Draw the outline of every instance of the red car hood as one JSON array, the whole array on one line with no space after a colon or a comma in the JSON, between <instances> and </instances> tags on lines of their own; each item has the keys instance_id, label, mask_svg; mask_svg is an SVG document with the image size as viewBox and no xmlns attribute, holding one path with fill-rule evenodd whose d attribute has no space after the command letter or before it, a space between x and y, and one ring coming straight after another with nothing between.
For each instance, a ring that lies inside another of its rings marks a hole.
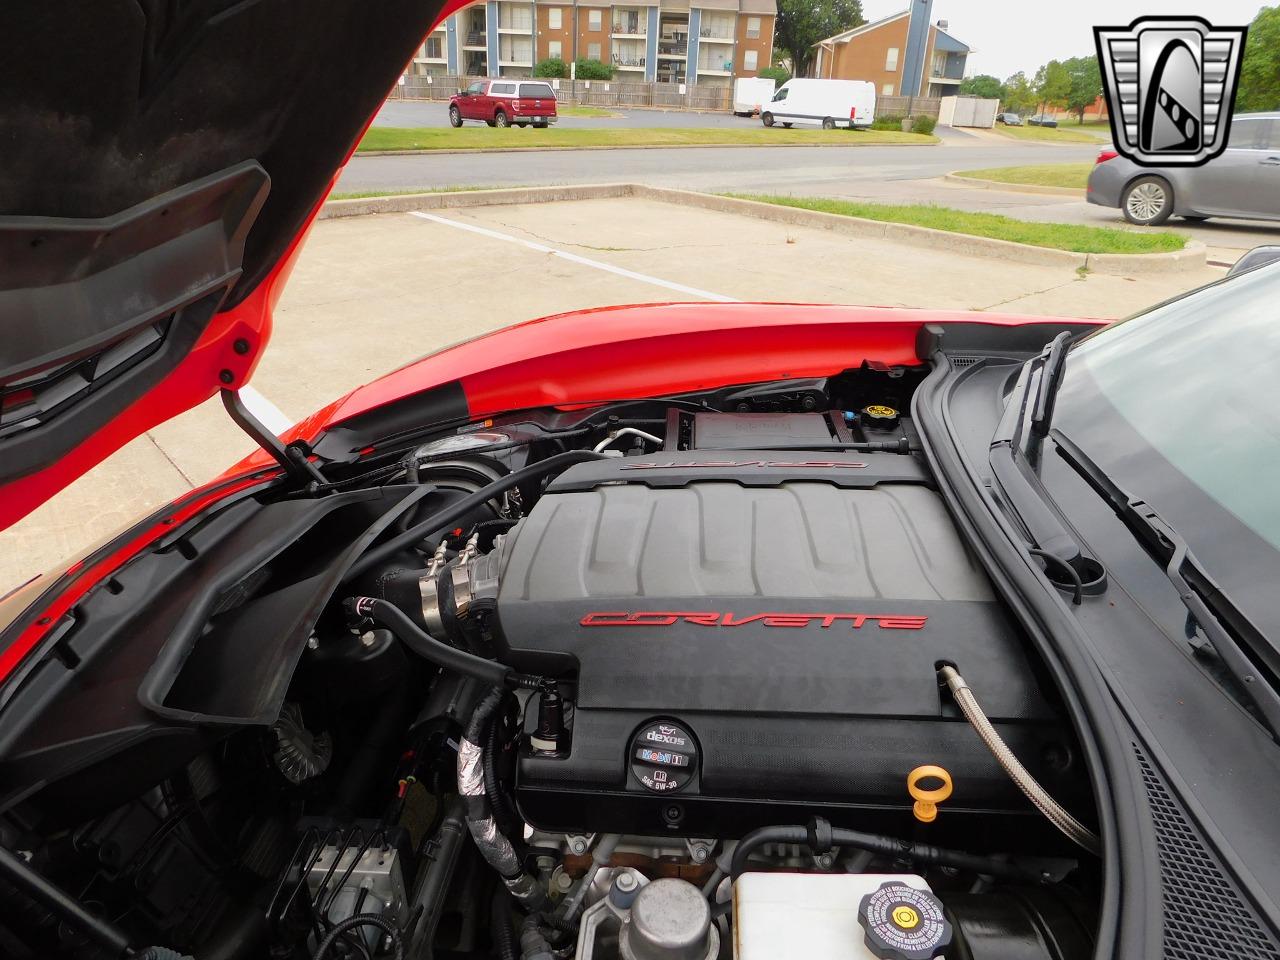
<instances>
[{"instance_id":1,"label":"red car hood","mask_svg":"<svg viewBox=\"0 0 1280 960\"><path fill-rule=\"evenodd\" d=\"M337 173L423 35L461 0L324 0L201 0L183 4L105 0L91 4L19 3L0 9L0 91L0 410L0 528L8 526L131 439L216 393L246 383L269 337L272 311L299 245Z\"/></svg>"}]
</instances>

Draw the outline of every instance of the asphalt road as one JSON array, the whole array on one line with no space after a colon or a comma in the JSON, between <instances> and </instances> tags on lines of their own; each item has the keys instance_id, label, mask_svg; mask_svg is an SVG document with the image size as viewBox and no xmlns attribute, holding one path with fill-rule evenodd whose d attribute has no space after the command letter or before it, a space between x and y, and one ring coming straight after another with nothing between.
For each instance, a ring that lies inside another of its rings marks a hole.
<instances>
[{"instance_id":1,"label":"asphalt road","mask_svg":"<svg viewBox=\"0 0 1280 960\"><path fill-rule=\"evenodd\" d=\"M737 117L727 113L709 113L654 109L639 109L611 110L613 117L581 117L563 116L558 119L557 126L569 128L652 128L656 127L707 128L759 126L760 120ZM448 125L447 101L391 100L386 102L375 117L373 124L379 126L406 127L435 127Z\"/></svg>"},{"instance_id":2,"label":"asphalt road","mask_svg":"<svg viewBox=\"0 0 1280 960\"><path fill-rule=\"evenodd\" d=\"M1026 143L938 128L943 141L939 146L787 147L730 147L460 153L370 157L354 156L339 180L337 192L419 190L466 186L530 186L601 182L634 182L708 192L767 193L906 203L931 203L968 210L994 212L1021 219L1128 228L1119 211L1095 206L1075 197L975 189L941 180L947 172L1016 165L1090 161L1097 155L1097 146ZM1239 251L1278 239L1280 224L1215 219L1195 226L1175 219L1165 227L1206 242L1213 257L1229 263ZM434 106L417 102L394 102L383 108ZM697 117L705 126L702 114L671 114L663 116ZM735 118L722 118L738 123L759 123Z\"/></svg>"}]
</instances>

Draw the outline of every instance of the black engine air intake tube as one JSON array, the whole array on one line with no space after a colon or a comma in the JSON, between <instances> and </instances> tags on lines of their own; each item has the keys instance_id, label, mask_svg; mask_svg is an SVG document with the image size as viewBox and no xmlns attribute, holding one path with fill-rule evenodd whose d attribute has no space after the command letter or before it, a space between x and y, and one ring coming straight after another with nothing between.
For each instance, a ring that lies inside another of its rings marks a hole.
<instances>
[{"instance_id":1,"label":"black engine air intake tube","mask_svg":"<svg viewBox=\"0 0 1280 960\"><path fill-rule=\"evenodd\" d=\"M834 846L858 848L895 859L907 860L974 871L985 875L1030 882L1040 882L1043 878L1039 873L1002 860L923 844L908 842L891 837L832 827L820 818L815 818L809 826L773 826L761 828L749 833L738 843L732 858L730 875L735 882L746 869L749 856L758 848L770 843L803 844L818 854Z\"/></svg>"},{"instance_id":2,"label":"black engine air intake tube","mask_svg":"<svg viewBox=\"0 0 1280 960\"><path fill-rule=\"evenodd\" d=\"M387 558L453 523L500 494L530 480L560 471L576 463L606 458L605 454L587 450L570 450L525 466L508 474L453 503L387 541L372 548L351 566L343 578L343 583L349 583Z\"/></svg>"},{"instance_id":3,"label":"black engine air intake tube","mask_svg":"<svg viewBox=\"0 0 1280 960\"><path fill-rule=\"evenodd\" d=\"M455 648L432 637L418 626L411 618L391 602L369 597L351 597L342 602L352 616L370 618L382 623L417 654L432 663L449 670L484 681L495 686L502 686L512 681L514 674L509 666Z\"/></svg>"},{"instance_id":4,"label":"black engine air intake tube","mask_svg":"<svg viewBox=\"0 0 1280 960\"><path fill-rule=\"evenodd\" d=\"M1101 845L1099 838L1052 798L1015 756L983 712L969 687L954 667L944 665L939 669L939 673L965 716L993 755L1017 786L1054 826L1075 843L1094 855L1100 855Z\"/></svg>"},{"instance_id":5,"label":"black engine air intake tube","mask_svg":"<svg viewBox=\"0 0 1280 960\"><path fill-rule=\"evenodd\" d=\"M375 619L385 625L412 650L424 659L441 667L485 682L495 686L537 690L544 690L553 682L545 678L517 673L507 665L463 651L433 638L393 603L375 597L348 597L342 605L352 617Z\"/></svg>"},{"instance_id":6,"label":"black engine air intake tube","mask_svg":"<svg viewBox=\"0 0 1280 960\"><path fill-rule=\"evenodd\" d=\"M472 714L459 742L457 765L458 790L463 802L468 827L479 851L486 862L496 870L513 897L532 912L546 908L548 896L534 877L524 871L519 857L510 841L500 830L495 820L485 788L483 770L484 738L490 719L501 704L506 692L496 685L482 699Z\"/></svg>"}]
</instances>

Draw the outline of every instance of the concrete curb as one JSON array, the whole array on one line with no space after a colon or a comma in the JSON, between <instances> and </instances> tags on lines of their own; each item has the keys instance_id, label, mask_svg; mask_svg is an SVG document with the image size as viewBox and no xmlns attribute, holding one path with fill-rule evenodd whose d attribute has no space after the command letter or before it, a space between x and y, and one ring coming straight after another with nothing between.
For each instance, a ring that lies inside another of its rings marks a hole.
<instances>
[{"instance_id":1,"label":"concrete curb","mask_svg":"<svg viewBox=\"0 0 1280 960\"><path fill-rule=\"evenodd\" d=\"M578 151L701 149L787 148L806 147L834 148L841 147L928 147L941 145L941 139L931 135L929 140L897 142L878 141L870 142L840 142L830 141L761 143L706 143L634 145L532 146L496 148L479 148L357 151L352 158L369 157L513 153Z\"/></svg>"},{"instance_id":2,"label":"concrete curb","mask_svg":"<svg viewBox=\"0 0 1280 960\"><path fill-rule=\"evenodd\" d=\"M1046 195L1057 195L1084 198L1086 194L1086 189L1032 184L1017 184L962 176L956 173L948 173L943 176L943 180L962 184L973 188Z\"/></svg>"},{"instance_id":3,"label":"concrete curb","mask_svg":"<svg viewBox=\"0 0 1280 960\"><path fill-rule=\"evenodd\" d=\"M1171 253L1135 254L1084 254L903 224L884 222L717 195L637 184L615 183L428 193L326 202L318 217L326 219L423 210L630 197L747 216L779 223L825 229L848 236L888 240L907 245L1035 265L1081 268L1108 275L1149 275L1177 272L1206 263L1206 245L1191 240L1185 249Z\"/></svg>"}]
</instances>

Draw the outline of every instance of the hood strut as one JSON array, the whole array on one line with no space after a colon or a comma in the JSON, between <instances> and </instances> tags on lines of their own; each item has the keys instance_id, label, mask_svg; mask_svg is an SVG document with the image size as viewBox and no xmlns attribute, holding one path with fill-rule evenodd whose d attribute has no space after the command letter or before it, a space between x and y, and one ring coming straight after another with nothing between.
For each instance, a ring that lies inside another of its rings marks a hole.
<instances>
[{"instance_id":1,"label":"hood strut","mask_svg":"<svg viewBox=\"0 0 1280 960\"><path fill-rule=\"evenodd\" d=\"M237 390L222 389L221 394L222 402L232 420L262 448L278 462L290 476L304 485L314 482L324 483L325 479L317 467L308 458L307 452L299 445L291 444L286 446L252 414L244 403Z\"/></svg>"}]
</instances>

